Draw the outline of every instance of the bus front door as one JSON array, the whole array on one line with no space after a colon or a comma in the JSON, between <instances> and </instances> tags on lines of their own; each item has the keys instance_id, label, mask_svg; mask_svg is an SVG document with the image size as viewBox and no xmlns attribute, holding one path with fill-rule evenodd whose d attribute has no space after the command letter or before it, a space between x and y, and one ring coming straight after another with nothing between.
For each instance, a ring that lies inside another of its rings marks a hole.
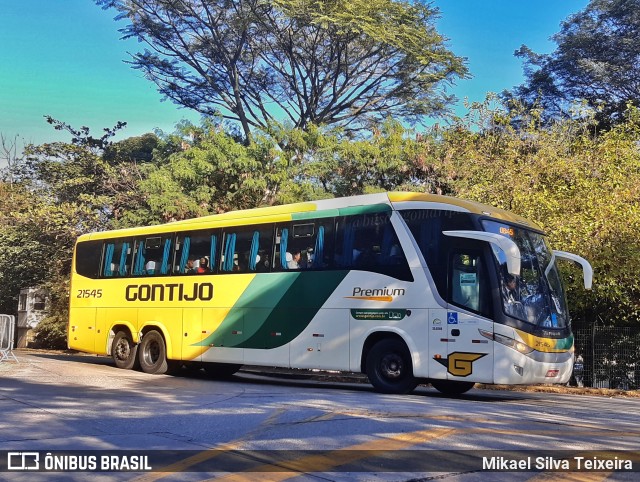
<instances>
[{"instance_id":1,"label":"bus front door","mask_svg":"<svg viewBox=\"0 0 640 482\"><path fill-rule=\"evenodd\" d=\"M479 331L493 333L493 322L487 317L491 311L490 281L483 263L483 256L481 250L467 248L455 250L450 256L449 297L450 304L446 314L446 334L443 338L447 343L447 379L454 380L493 383L493 346Z\"/></svg>"}]
</instances>

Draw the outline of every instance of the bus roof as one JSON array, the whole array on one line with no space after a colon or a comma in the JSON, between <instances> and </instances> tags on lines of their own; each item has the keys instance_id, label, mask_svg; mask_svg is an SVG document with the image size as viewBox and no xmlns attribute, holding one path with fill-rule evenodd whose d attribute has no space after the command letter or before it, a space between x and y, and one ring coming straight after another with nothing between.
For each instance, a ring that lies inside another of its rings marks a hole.
<instances>
[{"instance_id":1,"label":"bus roof","mask_svg":"<svg viewBox=\"0 0 640 482\"><path fill-rule=\"evenodd\" d=\"M539 226L524 218L508 211L472 201L446 196L413 192L388 192L304 202L234 211L157 225L91 233L80 236L79 241L114 237L169 233L179 230L195 230L203 228L234 226L249 224L259 224L300 220L343 215L390 211L394 209L416 209L423 208L460 211L483 215L508 222L523 225L542 231Z\"/></svg>"}]
</instances>

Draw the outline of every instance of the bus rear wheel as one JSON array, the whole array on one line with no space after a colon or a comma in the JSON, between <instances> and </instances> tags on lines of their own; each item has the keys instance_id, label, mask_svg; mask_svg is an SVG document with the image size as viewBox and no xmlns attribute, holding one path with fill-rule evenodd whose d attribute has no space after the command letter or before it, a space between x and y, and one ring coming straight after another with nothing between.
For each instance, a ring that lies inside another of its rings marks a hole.
<instances>
[{"instance_id":1,"label":"bus rear wheel","mask_svg":"<svg viewBox=\"0 0 640 482\"><path fill-rule=\"evenodd\" d=\"M142 371L149 374L163 374L167 372L169 368L169 364L166 355L166 347L163 336L156 330L151 330L144 335L139 347L139 360Z\"/></svg>"},{"instance_id":2,"label":"bus rear wheel","mask_svg":"<svg viewBox=\"0 0 640 482\"><path fill-rule=\"evenodd\" d=\"M418 385L418 381L414 378L412 369L411 356L404 342L396 339L385 339L376 343L369 352L366 359L366 372L371 383L378 392L387 393L403 394L411 392Z\"/></svg>"},{"instance_id":3,"label":"bus rear wheel","mask_svg":"<svg viewBox=\"0 0 640 482\"><path fill-rule=\"evenodd\" d=\"M476 384L473 382L458 381L448 380L432 380L431 383L434 388L443 394L452 396L459 395L463 394L470 390Z\"/></svg>"},{"instance_id":4,"label":"bus rear wheel","mask_svg":"<svg viewBox=\"0 0 640 482\"><path fill-rule=\"evenodd\" d=\"M118 331L114 338L112 346L112 356L116 366L123 369L129 369L136 368L138 361L137 357L138 345L134 343L130 334L125 331Z\"/></svg>"}]
</instances>

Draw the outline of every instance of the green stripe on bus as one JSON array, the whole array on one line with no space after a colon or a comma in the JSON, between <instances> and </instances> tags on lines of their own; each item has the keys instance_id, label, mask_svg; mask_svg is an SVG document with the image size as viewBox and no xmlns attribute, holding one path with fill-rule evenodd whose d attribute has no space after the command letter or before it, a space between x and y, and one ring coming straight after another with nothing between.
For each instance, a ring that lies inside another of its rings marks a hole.
<instances>
[{"instance_id":1,"label":"green stripe on bus","mask_svg":"<svg viewBox=\"0 0 640 482\"><path fill-rule=\"evenodd\" d=\"M366 205L350 207L340 208L339 212L341 216L354 215L370 214L391 212L391 206L387 204L381 204Z\"/></svg>"},{"instance_id":2,"label":"green stripe on bus","mask_svg":"<svg viewBox=\"0 0 640 482\"><path fill-rule=\"evenodd\" d=\"M293 221L301 221L317 219L324 218L336 217L340 215L338 209L331 209L329 210L314 211L293 213L291 216Z\"/></svg>"},{"instance_id":3,"label":"green stripe on bus","mask_svg":"<svg viewBox=\"0 0 640 482\"><path fill-rule=\"evenodd\" d=\"M309 324L345 277L349 270L339 271L301 272L294 282L282 297L264 322L255 333L238 346L242 348L267 349L280 347L294 340Z\"/></svg>"},{"instance_id":4,"label":"green stripe on bus","mask_svg":"<svg viewBox=\"0 0 640 482\"><path fill-rule=\"evenodd\" d=\"M308 325L347 274L347 270L339 271L279 273L257 275L230 311L216 331L195 346L222 346L226 347L267 349L274 348L287 344L299 335Z\"/></svg>"},{"instance_id":5,"label":"green stripe on bus","mask_svg":"<svg viewBox=\"0 0 640 482\"><path fill-rule=\"evenodd\" d=\"M389 212L391 211L391 206L381 203L380 204L356 206L343 208L314 211L294 213L292 215L292 220L296 221L300 221L323 218L352 215L371 214Z\"/></svg>"},{"instance_id":6,"label":"green stripe on bus","mask_svg":"<svg viewBox=\"0 0 640 482\"><path fill-rule=\"evenodd\" d=\"M265 321L276 305L295 281L299 273L289 273L257 274L239 298L216 331L200 342L195 346L234 346L251 336Z\"/></svg>"}]
</instances>

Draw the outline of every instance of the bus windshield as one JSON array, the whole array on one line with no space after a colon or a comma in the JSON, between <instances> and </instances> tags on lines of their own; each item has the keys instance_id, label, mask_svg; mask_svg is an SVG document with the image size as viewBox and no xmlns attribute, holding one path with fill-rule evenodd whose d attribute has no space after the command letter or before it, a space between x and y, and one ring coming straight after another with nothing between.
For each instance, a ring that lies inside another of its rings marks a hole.
<instances>
[{"instance_id":1,"label":"bus windshield","mask_svg":"<svg viewBox=\"0 0 640 482\"><path fill-rule=\"evenodd\" d=\"M540 327L561 329L567 327L570 322L568 313L565 293L553 255L543 236L537 232L494 221L483 220L483 227L488 232L500 234L509 238L515 242L521 251L521 271L519 276L514 276L508 273L506 267L505 254L493 245L492 249L498 266L504 312L508 315Z\"/></svg>"}]
</instances>

